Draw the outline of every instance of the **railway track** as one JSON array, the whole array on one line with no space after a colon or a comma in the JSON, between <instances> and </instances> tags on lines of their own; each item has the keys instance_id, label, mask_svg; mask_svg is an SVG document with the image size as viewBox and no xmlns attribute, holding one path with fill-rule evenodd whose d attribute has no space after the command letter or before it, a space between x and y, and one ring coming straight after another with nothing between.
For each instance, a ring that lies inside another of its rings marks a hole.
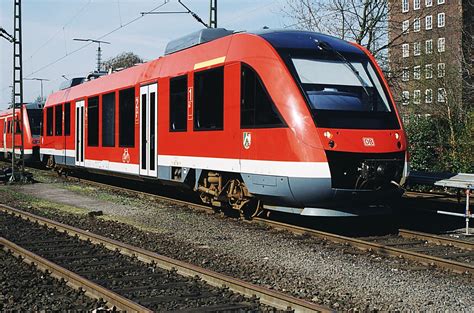
<instances>
[{"instance_id":1,"label":"railway track","mask_svg":"<svg viewBox=\"0 0 474 313\"><path fill-rule=\"evenodd\" d=\"M447 269L459 273L474 273L474 243L431 234L400 229L396 235L359 238L355 238L312 229L274 221L264 218L256 217L250 222L257 222L271 227L276 229L288 231L297 234L307 235L328 240L336 243L347 244L359 249L367 251L372 251L387 256L402 257L409 260L415 261L428 266L436 266L443 269ZM83 183L93 186L103 188L125 194L132 194L147 198L186 206L200 211L215 212L211 207L204 205L163 196L86 179L70 177L68 179L78 179Z\"/></svg>"},{"instance_id":2,"label":"railway track","mask_svg":"<svg viewBox=\"0 0 474 313\"><path fill-rule=\"evenodd\" d=\"M6 206L2 205L0 209L0 223L2 236L1 245L18 255L22 255L29 263L34 262L57 277L66 279L72 287L85 289L89 296L105 299L109 304L122 310L143 312L153 310L159 311L184 310L191 312L271 311L275 309L284 310L290 308L296 312L331 311L324 307L265 288L251 284L183 262L175 260L76 228Z\"/></svg>"},{"instance_id":3,"label":"railway track","mask_svg":"<svg viewBox=\"0 0 474 313\"><path fill-rule=\"evenodd\" d=\"M266 218L254 217L251 222L257 222L271 227L276 229L288 231L296 234L307 235L328 240L336 243L347 244L359 249L367 251L372 251L386 256L401 257L429 266L436 266L440 268L451 270L458 273L467 273L474 274L474 242L461 240L420 232L403 229L399 229L398 234L386 236L380 236L361 238L354 238L284 223L273 221ZM122 193L131 193L146 197L151 197L156 200L165 201L175 204L184 205L201 211L214 212L211 207L186 201L176 199L98 182L81 178L81 182L94 186L104 188Z\"/></svg>"}]
</instances>

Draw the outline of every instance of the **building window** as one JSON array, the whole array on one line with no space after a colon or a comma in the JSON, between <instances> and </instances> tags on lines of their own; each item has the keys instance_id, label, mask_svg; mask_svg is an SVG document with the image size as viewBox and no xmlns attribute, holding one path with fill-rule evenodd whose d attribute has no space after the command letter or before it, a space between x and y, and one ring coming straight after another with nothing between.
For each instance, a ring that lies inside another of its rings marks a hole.
<instances>
[{"instance_id":1,"label":"building window","mask_svg":"<svg viewBox=\"0 0 474 313\"><path fill-rule=\"evenodd\" d=\"M426 54L432 54L433 48L433 40L431 39L425 41L425 50Z\"/></svg>"},{"instance_id":2,"label":"building window","mask_svg":"<svg viewBox=\"0 0 474 313\"><path fill-rule=\"evenodd\" d=\"M427 7L431 7L433 3L433 1L431 0L425 0L425 6Z\"/></svg>"},{"instance_id":3,"label":"building window","mask_svg":"<svg viewBox=\"0 0 474 313\"><path fill-rule=\"evenodd\" d=\"M92 146L94 147L98 146L99 140L99 97L91 97L93 98L88 98L87 103L87 140L88 146Z\"/></svg>"},{"instance_id":4,"label":"building window","mask_svg":"<svg viewBox=\"0 0 474 313\"><path fill-rule=\"evenodd\" d=\"M170 79L170 122L169 129L171 132L182 131L187 131L187 89L188 85L187 74L182 76L173 78Z\"/></svg>"},{"instance_id":5,"label":"building window","mask_svg":"<svg viewBox=\"0 0 474 313\"><path fill-rule=\"evenodd\" d=\"M69 103L65 103L64 108L64 135L66 136L70 136L71 124L71 104Z\"/></svg>"},{"instance_id":6,"label":"building window","mask_svg":"<svg viewBox=\"0 0 474 313\"><path fill-rule=\"evenodd\" d=\"M413 25L414 27L414 32L419 32L421 28L420 19L421 18L415 18L414 21Z\"/></svg>"},{"instance_id":7,"label":"building window","mask_svg":"<svg viewBox=\"0 0 474 313\"><path fill-rule=\"evenodd\" d=\"M438 43L437 48L438 52L445 52L445 38L438 38Z\"/></svg>"},{"instance_id":8,"label":"building window","mask_svg":"<svg viewBox=\"0 0 474 313\"><path fill-rule=\"evenodd\" d=\"M404 13L409 11L409 0L402 0L402 12Z\"/></svg>"},{"instance_id":9,"label":"building window","mask_svg":"<svg viewBox=\"0 0 474 313\"><path fill-rule=\"evenodd\" d=\"M223 130L224 114L224 71L223 67L220 67L194 73L194 130Z\"/></svg>"},{"instance_id":10,"label":"building window","mask_svg":"<svg viewBox=\"0 0 474 313\"><path fill-rule=\"evenodd\" d=\"M421 75L421 66L415 66L414 69L414 78L415 80L419 80Z\"/></svg>"},{"instance_id":11,"label":"building window","mask_svg":"<svg viewBox=\"0 0 474 313\"><path fill-rule=\"evenodd\" d=\"M432 68L432 64L426 64L425 67L425 78L427 79L431 79L432 77L432 72L433 72Z\"/></svg>"},{"instance_id":12,"label":"building window","mask_svg":"<svg viewBox=\"0 0 474 313\"><path fill-rule=\"evenodd\" d=\"M420 4L421 0L414 0L414 10L419 10L420 8Z\"/></svg>"},{"instance_id":13,"label":"building window","mask_svg":"<svg viewBox=\"0 0 474 313\"><path fill-rule=\"evenodd\" d=\"M402 94L402 103L403 105L407 105L409 104L410 92L408 91L403 91Z\"/></svg>"},{"instance_id":14,"label":"building window","mask_svg":"<svg viewBox=\"0 0 474 313\"><path fill-rule=\"evenodd\" d=\"M250 67L242 63L241 76L241 115L240 122L241 128L272 128L285 126L279 113L273 101L269 95L261 79L255 71Z\"/></svg>"},{"instance_id":15,"label":"building window","mask_svg":"<svg viewBox=\"0 0 474 313\"><path fill-rule=\"evenodd\" d=\"M446 3L445 2L445 0L439 0L437 1L438 5Z\"/></svg>"},{"instance_id":16,"label":"building window","mask_svg":"<svg viewBox=\"0 0 474 313\"><path fill-rule=\"evenodd\" d=\"M427 30L431 30L432 28L432 15L427 15L425 18L425 29Z\"/></svg>"},{"instance_id":17,"label":"building window","mask_svg":"<svg viewBox=\"0 0 474 313\"><path fill-rule=\"evenodd\" d=\"M444 27L445 25L445 13L438 13L437 19L438 23L438 27Z\"/></svg>"},{"instance_id":18,"label":"building window","mask_svg":"<svg viewBox=\"0 0 474 313\"><path fill-rule=\"evenodd\" d=\"M55 136L62 136L62 104L55 106Z\"/></svg>"},{"instance_id":19,"label":"building window","mask_svg":"<svg viewBox=\"0 0 474 313\"><path fill-rule=\"evenodd\" d=\"M119 91L119 147L134 147L135 141L135 88L130 88L123 90Z\"/></svg>"},{"instance_id":20,"label":"building window","mask_svg":"<svg viewBox=\"0 0 474 313\"><path fill-rule=\"evenodd\" d=\"M432 103L432 89L426 89L425 92L425 103Z\"/></svg>"},{"instance_id":21,"label":"building window","mask_svg":"<svg viewBox=\"0 0 474 313\"><path fill-rule=\"evenodd\" d=\"M409 31L409 25L410 21L409 20L405 20L404 22L403 20L402 27L402 32L404 33L408 33Z\"/></svg>"},{"instance_id":22,"label":"building window","mask_svg":"<svg viewBox=\"0 0 474 313\"><path fill-rule=\"evenodd\" d=\"M415 42L414 45L414 56L419 56L421 53L421 43L419 42Z\"/></svg>"},{"instance_id":23,"label":"building window","mask_svg":"<svg viewBox=\"0 0 474 313\"><path fill-rule=\"evenodd\" d=\"M438 77L441 78L445 76L445 63L438 63Z\"/></svg>"},{"instance_id":24,"label":"building window","mask_svg":"<svg viewBox=\"0 0 474 313\"><path fill-rule=\"evenodd\" d=\"M49 107L47 108L46 117L46 135L49 136L53 136L53 122L54 114L53 107ZM10 125L8 128L10 129Z\"/></svg>"},{"instance_id":25,"label":"building window","mask_svg":"<svg viewBox=\"0 0 474 313\"><path fill-rule=\"evenodd\" d=\"M419 90L414 90L414 96L413 101L415 104L419 104L421 99L421 91Z\"/></svg>"},{"instance_id":26,"label":"building window","mask_svg":"<svg viewBox=\"0 0 474 313\"><path fill-rule=\"evenodd\" d=\"M102 147L115 147L115 92L111 92L113 93L106 94L102 96Z\"/></svg>"},{"instance_id":27,"label":"building window","mask_svg":"<svg viewBox=\"0 0 474 313\"><path fill-rule=\"evenodd\" d=\"M443 88L438 88L438 97L437 95L438 102L444 103L445 101L446 103L446 90Z\"/></svg>"},{"instance_id":28,"label":"building window","mask_svg":"<svg viewBox=\"0 0 474 313\"><path fill-rule=\"evenodd\" d=\"M409 57L409 44L403 44L402 47L402 53L403 57Z\"/></svg>"},{"instance_id":29,"label":"building window","mask_svg":"<svg viewBox=\"0 0 474 313\"><path fill-rule=\"evenodd\" d=\"M403 68L402 77L402 81L409 81L409 76L410 76L409 74L410 72L408 68Z\"/></svg>"}]
</instances>

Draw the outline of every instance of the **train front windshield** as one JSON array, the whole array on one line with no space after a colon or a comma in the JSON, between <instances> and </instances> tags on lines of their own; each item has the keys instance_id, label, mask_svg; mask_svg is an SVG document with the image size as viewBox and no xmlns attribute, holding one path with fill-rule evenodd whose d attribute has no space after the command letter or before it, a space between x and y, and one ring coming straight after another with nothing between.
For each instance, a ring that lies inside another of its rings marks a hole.
<instances>
[{"instance_id":1,"label":"train front windshield","mask_svg":"<svg viewBox=\"0 0 474 313\"><path fill-rule=\"evenodd\" d=\"M390 103L388 96L382 85L381 81L369 60L362 59L349 61L338 59L320 59L292 56L291 60L294 70L317 125L321 127L355 129L398 129L399 125L393 107Z\"/></svg>"},{"instance_id":2,"label":"train front windshield","mask_svg":"<svg viewBox=\"0 0 474 313\"><path fill-rule=\"evenodd\" d=\"M29 122L31 130L31 134L34 136L39 136L41 132L42 114L42 110L40 109L29 109L27 110Z\"/></svg>"}]
</instances>

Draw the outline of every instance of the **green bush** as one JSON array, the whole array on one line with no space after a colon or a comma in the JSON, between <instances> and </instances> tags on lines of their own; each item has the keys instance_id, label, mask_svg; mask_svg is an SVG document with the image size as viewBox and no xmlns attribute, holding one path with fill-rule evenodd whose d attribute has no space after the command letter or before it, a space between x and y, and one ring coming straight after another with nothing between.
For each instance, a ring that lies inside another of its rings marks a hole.
<instances>
[{"instance_id":1,"label":"green bush","mask_svg":"<svg viewBox=\"0 0 474 313\"><path fill-rule=\"evenodd\" d=\"M471 173L474 171L473 152L473 138L472 125L467 126L460 123L454 125L454 141L452 137L449 126L445 120L441 118L432 116L418 116L410 119L406 127L409 142L410 164L412 170L416 170L434 172L454 172L452 173L465 172Z\"/></svg>"}]
</instances>

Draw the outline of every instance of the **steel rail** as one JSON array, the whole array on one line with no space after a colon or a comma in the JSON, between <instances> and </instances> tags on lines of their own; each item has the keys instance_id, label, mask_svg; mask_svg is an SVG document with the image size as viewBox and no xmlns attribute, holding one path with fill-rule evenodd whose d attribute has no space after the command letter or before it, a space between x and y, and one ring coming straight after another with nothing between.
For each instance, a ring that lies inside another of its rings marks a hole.
<instances>
[{"instance_id":1,"label":"steel rail","mask_svg":"<svg viewBox=\"0 0 474 313\"><path fill-rule=\"evenodd\" d=\"M312 236L329 240L337 243L348 244L362 250L371 250L383 255L402 257L419 262L425 265L435 265L439 267L451 270L458 273L469 273L474 274L474 266L469 264L428 255L372 242L350 237L335 234L311 229L269 220L257 217L254 217L251 222L259 222L276 229L285 230L297 234L307 234ZM152 197L159 200L167 201L171 203L183 205L202 211L214 211L211 207L203 205L144 192L117 186L110 185L84 179L83 181L90 184L120 191L130 192L145 196ZM461 240L456 240L418 232L406 230L399 230L401 236L418 236L417 238L431 242L459 247L465 249L472 249L472 244Z\"/></svg>"},{"instance_id":2,"label":"steel rail","mask_svg":"<svg viewBox=\"0 0 474 313\"><path fill-rule=\"evenodd\" d=\"M289 231L296 234L304 234L328 240L337 243L348 244L359 249L364 250L376 251L378 253L384 255L401 257L419 262L426 265L435 265L439 267L448 269L458 273L466 273L474 274L474 265L441 258L420 253L401 249L385 245L372 242L335 234L301 227L264 219L260 218L253 218L257 221L276 229Z\"/></svg>"},{"instance_id":3,"label":"steel rail","mask_svg":"<svg viewBox=\"0 0 474 313\"><path fill-rule=\"evenodd\" d=\"M259 298L261 303L283 310L290 308L296 312L333 312L330 308L326 307L301 299L290 296L274 290L248 283L238 279L209 270L184 262L172 259L168 257L108 238L84 230L16 209L6 205L0 204L0 210L16 215L24 219L29 219L51 228L54 228L59 231L65 231L71 235L77 236L81 239L85 240L89 240L93 243L100 244L113 251L118 250L124 255L133 256L144 262L149 263L153 262L161 268L168 270L175 269L177 273L186 276L198 276L210 285L218 287L226 286L231 290L237 293L250 297L255 296Z\"/></svg>"},{"instance_id":4,"label":"steel rail","mask_svg":"<svg viewBox=\"0 0 474 313\"><path fill-rule=\"evenodd\" d=\"M144 307L97 284L58 265L36 254L13 243L2 237L0 237L0 244L5 251L11 251L14 255L22 257L24 262L31 264L35 264L42 272L49 271L54 278L66 280L67 285L75 289L83 289L86 295L92 298L99 299L101 298L106 301L108 305L115 306L118 310L130 312L153 312L145 307Z\"/></svg>"},{"instance_id":5,"label":"steel rail","mask_svg":"<svg viewBox=\"0 0 474 313\"><path fill-rule=\"evenodd\" d=\"M474 250L474 241L472 242L465 241L452 238L449 238L436 235L419 232L411 230L403 229L399 229L399 234L401 237L408 238L418 239L437 244L457 247L463 249Z\"/></svg>"}]
</instances>

